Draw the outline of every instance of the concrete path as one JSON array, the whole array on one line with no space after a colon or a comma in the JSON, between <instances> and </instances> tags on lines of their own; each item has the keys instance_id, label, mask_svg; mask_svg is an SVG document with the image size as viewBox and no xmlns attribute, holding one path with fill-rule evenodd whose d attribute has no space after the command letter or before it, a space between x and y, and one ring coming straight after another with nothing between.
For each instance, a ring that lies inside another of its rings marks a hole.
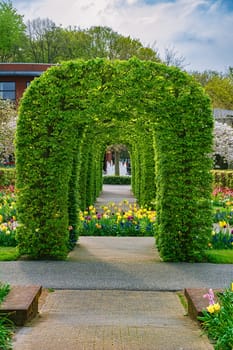
<instances>
[{"instance_id":1,"label":"concrete path","mask_svg":"<svg viewBox=\"0 0 233 350\"><path fill-rule=\"evenodd\" d=\"M98 212L101 212L101 208L102 206L107 204L112 203L118 204L124 200L126 200L131 204L135 203L137 201L136 200L131 190L131 186L129 185L103 185L103 190L99 197L97 199L95 206Z\"/></svg>"},{"instance_id":2,"label":"concrete path","mask_svg":"<svg viewBox=\"0 0 233 350\"><path fill-rule=\"evenodd\" d=\"M97 290L89 291L57 290L48 295L46 300L40 311L40 316L27 326L19 329L15 336L13 350L209 350L213 349L206 337L201 335L201 331L198 327L185 313L177 295L171 292L163 293L159 292L115 291L103 291Z\"/></svg>"},{"instance_id":3,"label":"concrete path","mask_svg":"<svg viewBox=\"0 0 233 350\"><path fill-rule=\"evenodd\" d=\"M69 256L67 261L32 261L0 262L0 280L14 284L40 284L45 288L54 288L54 292L48 293L44 290L41 300L39 316L25 327L19 328L15 334L13 350L192 350L209 350L213 348L196 323L187 316L176 291L181 291L185 288L198 287L205 287L218 288L228 287L233 278L233 270L231 265L172 263L165 263L161 262L152 237L81 237L75 249ZM114 192L106 197L108 202L126 199L126 193L120 196ZM110 186L107 192L111 192Z\"/></svg>"},{"instance_id":4,"label":"concrete path","mask_svg":"<svg viewBox=\"0 0 233 350\"><path fill-rule=\"evenodd\" d=\"M203 287L218 289L219 288L229 287L230 282L233 281L233 268L232 264L182 263L167 263L161 262L154 246L154 239L150 237L81 237L79 243L75 249L70 255L67 261L22 261L0 262L0 281L4 281L12 284L40 284L47 288L64 289L87 289L112 290L116 289L125 290L166 291L173 291L180 290L184 288Z\"/></svg>"}]
</instances>

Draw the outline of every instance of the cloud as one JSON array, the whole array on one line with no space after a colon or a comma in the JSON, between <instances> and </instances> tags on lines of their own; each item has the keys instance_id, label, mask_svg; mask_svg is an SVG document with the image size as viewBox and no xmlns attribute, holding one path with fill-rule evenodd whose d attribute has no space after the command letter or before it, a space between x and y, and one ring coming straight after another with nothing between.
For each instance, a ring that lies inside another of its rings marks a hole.
<instances>
[{"instance_id":1,"label":"cloud","mask_svg":"<svg viewBox=\"0 0 233 350\"><path fill-rule=\"evenodd\" d=\"M233 4L231 0L154 0L56 0L55 6L53 0L16 0L12 3L26 19L33 19L38 17L51 19L58 25L62 25L63 27L74 26L82 28L87 28L98 25L111 27L114 30L123 35L129 35L133 38L139 39L144 45L148 45L159 50L162 55L164 49L168 47L174 47L177 52L186 58L186 62L191 64L187 68L194 70L198 70L213 69L223 71L232 64L233 67L233 40L232 36L233 24Z\"/></svg>"}]
</instances>

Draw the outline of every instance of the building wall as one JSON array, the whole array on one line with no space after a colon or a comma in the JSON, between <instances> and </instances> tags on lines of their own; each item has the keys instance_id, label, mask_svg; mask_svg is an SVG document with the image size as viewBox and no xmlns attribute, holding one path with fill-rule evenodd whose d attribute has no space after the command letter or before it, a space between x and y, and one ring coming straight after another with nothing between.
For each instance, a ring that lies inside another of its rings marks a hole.
<instances>
[{"instance_id":1,"label":"building wall","mask_svg":"<svg viewBox=\"0 0 233 350\"><path fill-rule=\"evenodd\" d=\"M15 82L16 86L16 104L18 104L20 99L22 96L29 83L35 78L40 76L43 72L52 66L51 64L46 64L24 63L0 63L0 82Z\"/></svg>"}]
</instances>

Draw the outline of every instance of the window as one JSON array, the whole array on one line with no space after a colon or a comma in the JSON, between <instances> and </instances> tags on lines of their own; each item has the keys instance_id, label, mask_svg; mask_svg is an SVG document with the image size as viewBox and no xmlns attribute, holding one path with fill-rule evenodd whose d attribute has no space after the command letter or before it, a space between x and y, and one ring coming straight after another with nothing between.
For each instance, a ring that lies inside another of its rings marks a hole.
<instances>
[{"instance_id":1,"label":"window","mask_svg":"<svg viewBox=\"0 0 233 350\"><path fill-rule=\"evenodd\" d=\"M15 82L0 82L0 98L5 99L15 100L16 98L16 86Z\"/></svg>"}]
</instances>

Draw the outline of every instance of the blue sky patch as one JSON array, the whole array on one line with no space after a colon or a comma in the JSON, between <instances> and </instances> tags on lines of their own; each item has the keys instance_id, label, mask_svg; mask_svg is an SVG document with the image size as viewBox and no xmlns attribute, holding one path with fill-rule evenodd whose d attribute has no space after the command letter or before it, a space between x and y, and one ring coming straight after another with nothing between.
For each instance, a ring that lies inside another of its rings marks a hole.
<instances>
[{"instance_id":1,"label":"blue sky patch","mask_svg":"<svg viewBox=\"0 0 233 350\"><path fill-rule=\"evenodd\" d=\"M222 0L221 2L221 6L222 8L227 10L229 11L233 11L233 1L231 0Z\"/></svg>"},{"instance_id":2,"label":"blue sky patch","mask_svg":"<svg viewBox=\"0 0 233 350\"><path fill-rule=\"evenodd\" d=\"M173 3L177 1L175 0L143 0L143 2L147 5L152 5L164 3Z\"/></svg>"}]
</instances>

